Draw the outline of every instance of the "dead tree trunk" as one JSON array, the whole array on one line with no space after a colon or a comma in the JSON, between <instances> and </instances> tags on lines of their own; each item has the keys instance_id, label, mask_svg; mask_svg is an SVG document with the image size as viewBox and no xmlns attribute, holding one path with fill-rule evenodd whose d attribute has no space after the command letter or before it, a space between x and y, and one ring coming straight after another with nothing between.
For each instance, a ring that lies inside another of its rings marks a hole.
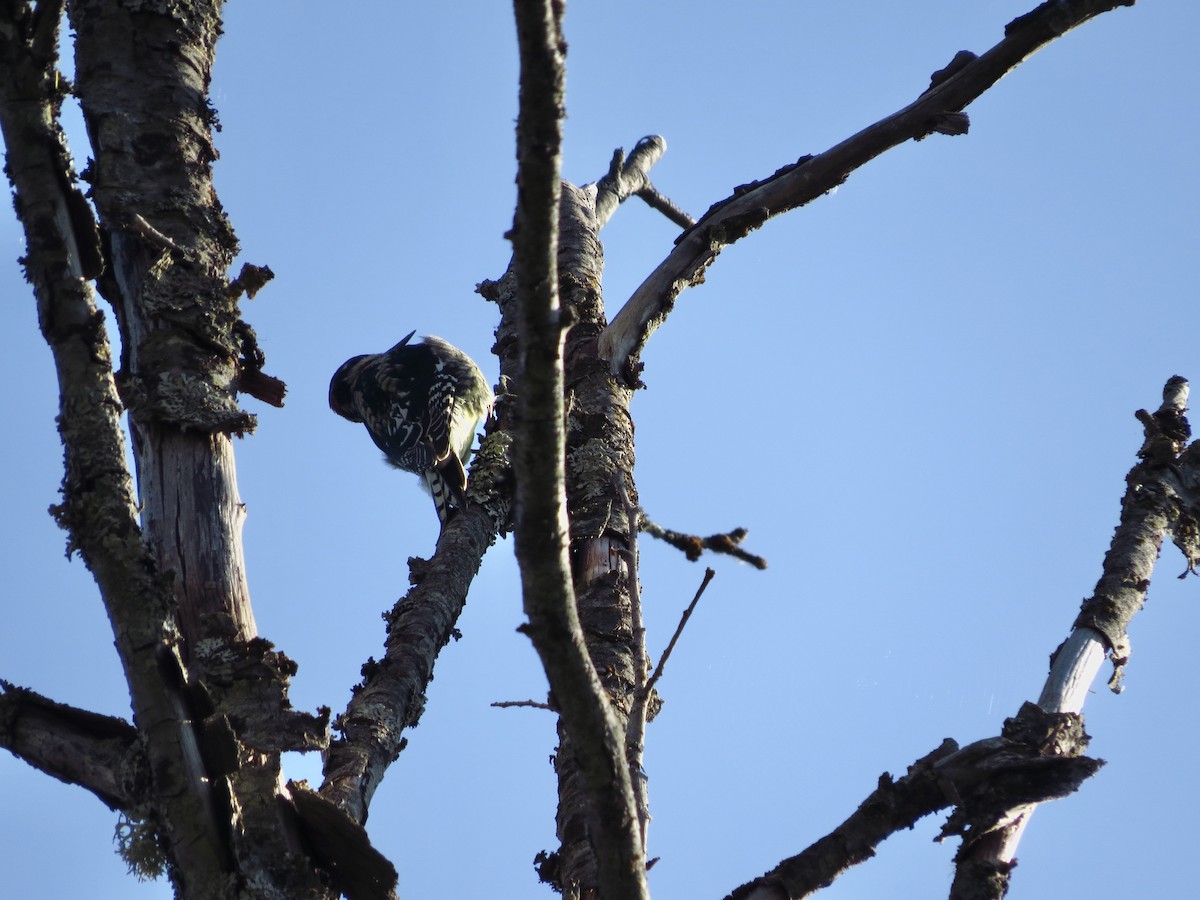
<instances>
[{"instance_id":1,"label":"dead tree trunk","mask_svg":"<svg viewBox=\"0 0 1200 900\"><path fill-rule=\"evenodd\" d=\"M99 223L80 193L56 116L64 91L56 71L56 34L64 3L0 2L0 114L42 329L58 368L66 467L57 517L99 584L132 696L134 724L66 708L0 683L3 744L49 772L83 785L130 818L144 872L164 865L182 898L392 897L396 873L372 851L361 830L373 792L417 719L436 656L451 633L482 554L509 522L504 452L472 472L472 504L444 529L435 559L412 565L414 589L388 616L387 656L372 666L339 724L343 737L330 748L327 717L293 713L286 697L293 664L257 634L246 579L232 438L253 431L256 419L239 407L238 392L278 400L238 303L246 282L227 280L237 241L212 187L213 125L208 90L222 0L173 3L72 0L78 90L95 160L86 173ZM481 288L502 310L496 350L516 389L500 426L512 433L517 481L517 535L529 634L542 658L559 722L559 851L542 872L570 898L646 898L647 799L641 740L657 674L649 675L638 599L633 427L628 405L637 380L638 354L685 287L698 282L721 248L840 183L856 167L906 139L966 131L965 106L1033 50L1118 0L1046 4L1011 24L1003 41L982 57L960 54L913 104L852 139L740 188L697 223L684 216L677 248L608 328L602 298L600 229L616 204L636 190L638 165L615 160L607 182L580 189L560 182L563 52L560 2L516 0L522 67L518 206L510 274ZM947 785L966 797L990 776L989 757L1070 745L1061 780L1017 796L1026 806L1072 789L1095 769L1081 754L1082 725L1065 715L1048 722L1024 709L1002 736L960 750L945 744L897 781L883 781L862 816L734 896L796 894L826 883L892 831L949 802ZM321 794L282 781L283 750L330 750ZM88 281L94 279L115 312L123 348L119 373ZM126 468L121 410L129 411L138 489ZM858 821L899 796L894 822ZM1195 515L1183 521L1194 563ZM1121 641L1093 622L1114 653ZM661 141L635 151L657 158ZM976 829L964 812L952 826Z\"/></svg>"},{"instance_id":2,"label":"dead tree trunk","mask_svg":"<svg viewBox=\"0 0 1200 900\"><path fill-rule=\"evenodd\" d=\"M291 662L256 637L246 584L240 532L243 513L237 492L230 435L251 430L254 418L237 407L239 376L259 363L244 358L253 336L239 319L237 296L224 277L237 245L211 184L212 117L206 94L222 8L220 2L130 8L101 0L80 0L68 9L76 37L77 90L95 157L88 172L100 230L72 186L75 177L57 123L56 35L61 4L16 5L6 26L5 69L22 75L3 98L5 138L31 244L28 262L38 293L43 332L55 353L61 384L60 427L68 457L59 517L101 588L133 699L135 724L145 741L147 783L128 784L120 796L107 795L133 822L126 855L148 873L165 866L180 897L330 896L329 880L312 866L300 846L294 814L279 799L281 749L314 749L327 741L325 719L292 715L285 697ZM95 278L117 314L123 352L121 371L114 375L106 332L83 277ZM136 502L125 463L119 412L128 409L139 478ZM59 721L91 722L65 711Z\"/></svg>"}]
</instances>

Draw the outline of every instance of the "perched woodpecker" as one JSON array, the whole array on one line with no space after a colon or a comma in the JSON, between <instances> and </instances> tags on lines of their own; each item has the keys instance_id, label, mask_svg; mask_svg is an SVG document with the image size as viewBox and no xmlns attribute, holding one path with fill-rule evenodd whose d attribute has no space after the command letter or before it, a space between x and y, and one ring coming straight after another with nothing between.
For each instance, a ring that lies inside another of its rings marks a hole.
<instances>
[{"instance_id":1,"label":"perched woodpecker","mask_svg":"<svg viewBox=\"0 0 1200 900\"><path fill-rule=\"evenodd\" d=\"M491 413L495 398L480 369L466 354L440 338L426 336L422 343L408 344L415 331L384 353L355 356L340 366L330 382L329 405L334 412L352 422L361 423L393 467L421 475L433 498L440 523L445 523L451 509L465 506L466 466L477 429Z\"/></svg>"}]
</instances>

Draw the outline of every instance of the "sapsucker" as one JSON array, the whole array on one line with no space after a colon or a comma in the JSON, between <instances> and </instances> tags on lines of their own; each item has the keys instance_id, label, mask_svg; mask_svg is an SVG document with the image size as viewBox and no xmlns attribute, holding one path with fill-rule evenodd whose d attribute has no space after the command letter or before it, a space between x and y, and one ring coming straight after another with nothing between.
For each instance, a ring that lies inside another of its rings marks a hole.
<instances>
[{"instance_id":1,"label":"sapsucker","mask_svg":"<svg viewBox=\"0 0 1200 900\"><path fill-rule=\"evenodd\" d=\"M330 382L329 405L334 412L352 422L362 423L391 466L421 475L432 497L441 523L445 523L451 509L465 506L466 468L476 430L490 414L496 398L479 368L466 354L438 337L426 336L421 343L409 344L413 331L385 353L356 356L340 366Z\"/></svg>"}]
</instances>

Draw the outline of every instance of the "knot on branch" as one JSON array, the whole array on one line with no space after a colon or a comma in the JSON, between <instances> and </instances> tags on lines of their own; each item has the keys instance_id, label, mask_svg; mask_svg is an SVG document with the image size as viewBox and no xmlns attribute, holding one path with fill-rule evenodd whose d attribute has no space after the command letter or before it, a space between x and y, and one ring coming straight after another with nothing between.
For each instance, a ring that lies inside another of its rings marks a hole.
<instances>
[{"instance_id":1,"label":"knot on branch","mask_svg":"<svg viewBox=\"0 0 1200 900\"><path fill-rule=\"evenodd\" d=\"M622 147L615 150L607 173L595 183L594 188L596 196L595 203L597 218L601 226L607 222L617 207L629 197L640 193L649 183L648 172L666 151L666 140L660 136L651 135L641 138L627 158Z\"/></svg>"},{"instance_id":2,"label":"knot on branch","mask_svg":"<svg viewBox=\"0 0 1200 900\"><path fill-rule=\"evenodd\" d=\"M1192 434L1186 415L1189 384L1183 377L1176 375L1167 380L1163 390L1163 403L1152 415L1140 409L1135 414L1143 425L1146 439L1138 457L1157 462L1172 463Z\"/></svg>"},{"instance_id":3,"label":"knot on branch","mask_svg":"<svg viewBox=\"0 0 1200 900\"><path fill-rule=\"evenodd\" d=\"M501 298L501 283L497 280L486 279L476 284L475 290L481 297L490 302L499 303Z\"/></svg>"},{"instance_id":4,"label":"knot on branch","mask_svg":"<svg viewBox=\"0 0 1200 900\"><path fill-rule=\"evenodd\" d=\"M212 265L175 250L163 252L152 265L139 293L123 299L129 310L116 303L128 363L117 379L122 399L132 415L146 421L204 433L244 434L255 430L255 417L237 407L237 391L241 390L275 405L281 404L285 385L262 372L264 358L252 329L241 320L237 299L242 293L253 294L270 279L270 269L245 265L237 279L227 284L212 277ZM122 250L143 262L130 241ZM129 332L136 321L136 339Z\"/></svg>"},{"instance_id":5,"label":"knot on branch","mask_svg":"<svg viewBox=\"0 0 1200 900\"><path fill-rule=\"evenodd\" d=\"M1071 794L1103 765L1102 761L1083 756L1089 740L1083 728L1082 716L1071 713L1047 713L1028 701L1015 717L1006 720L1000 737L976 742L936 763L935 768L943 779L943 789L948 792L956 807L936 839L940 841L952 835L962 836L961 857L984 836L1010 824L1029 806Z\"/></svg>"},{"instance_id":6,"label":"knot on branch","mask_svg":"<svg viewBox=\"0 0 1200 900\"><path fill-rule=\"evenodd\" d=\"M976 54L970 51L962 50L957 52L950 62L943 68L934 72L931 77L929 86L924 93L928 93L961 71L978 58Z\"/></svg>"},{"instance_id":7,"label":"knot on branch","mask_svg":"<svg viewBox=\"0 0 1200 900\"><path fill-rule=\"evenodd\" d=\"M949 109L932 115L927 120L925 133L914 136L919 141L934 133L955 136L967 134L970 126L969 116L960 109ZM922 93L922 97L927 95L965 69L978 58L973 52L964 50L956 53L952 60L942 69L935 71L931 76L929 87Z\"/></svg>"},{"instance_id":8,"label":"knot on branch","mask_svg":"<svg viewBox=\"0 0 1200 900\"><path fill-rule=\"evenodd\" d=\"M535 856L533 861L539 882L550 886L555 893L563 894L561 879L561 857L559 851L549 851L541 850Z\"/></svg>"}]
</instances>

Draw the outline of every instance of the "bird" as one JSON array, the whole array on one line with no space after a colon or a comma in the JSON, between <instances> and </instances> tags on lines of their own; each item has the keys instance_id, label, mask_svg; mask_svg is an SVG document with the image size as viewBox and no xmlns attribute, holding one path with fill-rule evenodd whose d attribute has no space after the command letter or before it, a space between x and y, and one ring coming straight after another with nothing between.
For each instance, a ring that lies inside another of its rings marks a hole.
<instances>
[{"instance_id":1,"label":"bird","mask_svg":"<svg viewBox=\"0 0 1200 900\"><path fill-rule=\"evenodd\" d=\"M420 475L433 499L440 523L444 528L452 509L465 508L466 468L477 428L490 418L496 399L480 368L468 355L441 338L428 336L410 345L414 330L384 353L355 356L339 366L330 381L329 404L332 411L349 421L362 424L389 464L398 469Z\"/></svg>"}]
</instances>

